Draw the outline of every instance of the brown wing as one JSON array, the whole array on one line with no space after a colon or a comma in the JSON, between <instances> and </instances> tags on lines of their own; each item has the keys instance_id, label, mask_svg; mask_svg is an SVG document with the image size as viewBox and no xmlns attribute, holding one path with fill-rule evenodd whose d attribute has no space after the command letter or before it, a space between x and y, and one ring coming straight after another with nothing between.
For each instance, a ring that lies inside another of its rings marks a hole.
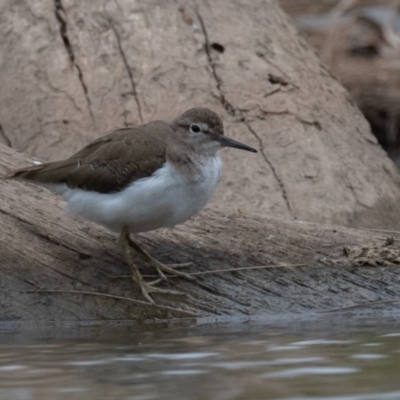
<instances>
[{"instance_id":1,"label":"brown wing","mask_svg":"<svg viewBox=\"0 0 400 400\"><path fill-rule=\"evenodd\" d=\"M126 128L114 131L92 142L68 159L21 169L13 173L9 178L18 178L40 183L66 183L68 187L97 191L101 193L109 193L119 191L135 180L150 176L166 162L166 142L168 137L172 132L171 127L165 122L158 121L137 127Z\"/></svg>"}]
</instances>

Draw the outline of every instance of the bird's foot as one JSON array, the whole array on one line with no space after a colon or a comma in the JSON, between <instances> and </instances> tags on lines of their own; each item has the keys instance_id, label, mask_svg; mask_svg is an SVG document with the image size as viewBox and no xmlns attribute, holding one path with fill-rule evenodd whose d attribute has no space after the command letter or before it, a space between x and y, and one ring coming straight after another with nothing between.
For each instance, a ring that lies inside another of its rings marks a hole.
<instances>
[{"instance_id":1,"label":"bird's foot","mask_svg":"<svg viewBox=\"0 0 400 400\"><path fill-rule=\"evenodd\" d=\"M151 256L149 260L151 264L156 270L159 276L160 276L160 280L167 281L168 277L164 273L174 276L182 277L190 280L194 280L194 277L186 273L177 270L177 268L182 268L187 267L192 265L192 263L170 264L164 264L160 262L156 259Z\"/></svg>"},{"instance_id":2,"label":"bird's foot","mask_svg":"<svg viewBox=\"0 0 400 400\"><path fill-rule=\"evenodd\" d=\"M143 280L138 281L134 280L139 286L143 295L149 303L156 304L150 295L150 293L157 293L173 295L183 295L185 294L178 291L166 289L162 289L155 286L162 280L160 279L156 280L148 283Z\"/></svg>"},{"instance_id":3,"label":"bird's foot","mask_svg":"<svg viewBox=\"0 0 400 400\"><path fill-rule=\"evenodd\" d=\"M150 293L156 293L178 295L183 295L183 293L174 290L166 289L162 289L155 286L162 281L168 281L167 277L165 273L186 278L192 280L194 278L188 274L177 270L176 268L189 266L192 263L166 265L161 263L138 245L130 239L128 227L124 227L121 232L119 239L120 246L125 256L126 260L132 271L132 280L138 284L145 299L151 303L155 304L153 299L151 298ZM160 278L150 282L145 282L134 261L130 248L132 248L142 254L156 270Z\"/></svg>"},{"instance_id":4,"label":"bird's foot","mask_svg":"<svg viewBox=\"0 0 400 400\"><path fill-rule=\"evenodd\" d=\"M143 255L156 270L161 280L167 281L168 279L165 273L172 275L181 277L190 280L194 280L194 277L186 273L177 270L177 268L187 267L193 264L192 263L170 264L164 264L159 261L144 249L136 243L128 236L127 238L129 246Z\"/></svg>"}]
</instances>

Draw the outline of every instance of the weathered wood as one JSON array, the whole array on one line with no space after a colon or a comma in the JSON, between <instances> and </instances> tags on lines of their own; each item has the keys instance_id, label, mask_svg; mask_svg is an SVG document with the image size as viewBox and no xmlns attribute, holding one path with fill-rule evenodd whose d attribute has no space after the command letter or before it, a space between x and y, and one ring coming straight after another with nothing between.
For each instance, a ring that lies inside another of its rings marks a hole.
<instances>
[{"instance_id":1,"label":"weathered wood","mask_svg":"<svg viewBox=\"0 0 400 400\"><path fill-rule=\"evenodd\" d=\"M398 172L371 134L368 125L346 92L321 65L320 60L299 35L292 22L280 9L276 1L223 0L219 1L103 0L88 1L70 0L3 0L0 4L0 119L0 140L33 156L53 160L68 156L105 131L127 124L174 117L191 106L207 106L218 112L226 123L226 130L229 135L261 149L259 157L226 150L223 181L214 199L213 205L228 206L234 213L238 210L310 221L358 226L398 228L400 212L400 180Z\"/></svg>"},{"instance_id":2,"label":"weathered wood","mask_svg":"<svg viewBox=\"0 0 400 400\"><path fill-rule=\"evenodd\" d=\"M280 267L261 270L252 270L199 275L195 282L171 278L169 286L185 293L187 297L155 295L156 301L162 305L187 310L201 316L218 315L241 315L324 310L371 301L393 299L400 295L400 280L397 266L365 267L356 266L357 257L353 255L364 246L370 253L361 255L369 262L382 261L400 262L398 245L386 246L384 241L374 239L379 233L277 219L237 213L206 210L189 222L172 230L161 230L140 236L140 242L162 261L174 263L192 261L194 266L187 268L190 273L229 268L297 263L306 265L294 268ZM143 300L137 288L129 280L112 278L129 272L113 236L98 226L64 215L62 199L44 189L20 182L4 180L0 182L0 320L89 320L163 318L170 316L181 317L185 314L127 301L96 296L54 293L24 293L30 290L50 290L94 292ZM7 147L0 146L0 175L7 170L29 164L29 158ZM343 246L348 246L347 257L343 253ZM143 261L138 257L138 265L143 268Z\"/></svg>"}]
</instances>

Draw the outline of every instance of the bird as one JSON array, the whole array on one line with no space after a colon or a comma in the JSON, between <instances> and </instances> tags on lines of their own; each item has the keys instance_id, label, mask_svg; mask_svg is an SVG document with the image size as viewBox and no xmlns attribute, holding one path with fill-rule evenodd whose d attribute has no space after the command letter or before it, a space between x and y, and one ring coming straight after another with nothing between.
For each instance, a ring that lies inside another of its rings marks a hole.
<instances>
[{"instance_id":1,"label":"bird","mask_svg":"<svg viewBox=\"0 0 400 400\"><path fill-rule=\"evenodd\" d=\"M44 187L62 196L66 203L66 209L68 213L99 224L111 231L119 234L118 239L119 245L132 274L132 279L139 286L144 297L148 302L155 304L150 293L178 294L178 292L158 287L158 283L167 280L166 274L177 275L184 278L193 279L190 275L177 269L178 264L168 265L161 263L132 239L130 235L134 233L146 232L166 227L172 227L182 223L200 212L210 199L220 180L222 163L220 153L221 149L228 147L256 153L256 149L226 136L221 118L210 109L198 107L188 110L174 119L166 121L158 120L138 126L131 126L114 130L95 140L67 159L22 168L10 173L6 178L21 180ZM142 254L157 271L159 279L146 283L137 267L131 249Z\"/></svg>"}]
</instances>

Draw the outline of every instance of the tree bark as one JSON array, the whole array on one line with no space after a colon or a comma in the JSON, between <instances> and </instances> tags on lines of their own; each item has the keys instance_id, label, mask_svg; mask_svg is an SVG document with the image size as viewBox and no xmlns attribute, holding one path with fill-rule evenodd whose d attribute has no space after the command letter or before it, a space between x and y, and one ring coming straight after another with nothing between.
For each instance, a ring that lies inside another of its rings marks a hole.
<instances>
[{"instance_id":1,"label":"tree bark","mask_svg":"<svg viewBox=\"0 0 400 400\"><path fill-rule=\"evenodd\" d=\"M165 286L181 292L187 296L153 295L159 307L145 304L137 286L128 279L117 279L113 277L128 274L129 270L116 243L116 237L96 225L65 215L61 198L41 188L25 183L6 180L1 182L0 213L0 320L61 321L72 320L137 319L198 316L229 316L320 311L377 301L398 299L400 295L400 281L397 265L400 261L400 249L398 244L388 244L380 239L381 233L270 218L208 209L189 222L177 228L138 235L140 243L156 257L166 263L194 262L187 273L201 273L194 282L171 278ZM0 173L32 162L29 158L7 147L0 145ZM216 272L222 269L233 269L267 266L263 269L246 269L224 272ZM137 256L137 262L143 273L148 273L144 261ZM287 264L303 265L294 268Z\"/></svg>"},{"instance_id":2,"label":"tree bark","mask_svg":"<svg viewBox=\"0 0 400 400\"><path fill-rule=\"evenodd\" d=\"M0 140L14 148L45 160L53 160L68 156L105 131L129 124L173 117L192 106L207 106L218 112L225 121L227 134L261 149L259 156L226 150L224 179L213 201L214 206L231 208L231 212L241 211L309 221L356 226L398 228L400 212L400 181L398 172L371 134L368 125L344 88L337 83L295 29L292 22L280 9L275 1L224 0L220 1L100 0L83 2L76 0L5 0L0 3L0 125Z\"/></svg>"}]
</instances>

